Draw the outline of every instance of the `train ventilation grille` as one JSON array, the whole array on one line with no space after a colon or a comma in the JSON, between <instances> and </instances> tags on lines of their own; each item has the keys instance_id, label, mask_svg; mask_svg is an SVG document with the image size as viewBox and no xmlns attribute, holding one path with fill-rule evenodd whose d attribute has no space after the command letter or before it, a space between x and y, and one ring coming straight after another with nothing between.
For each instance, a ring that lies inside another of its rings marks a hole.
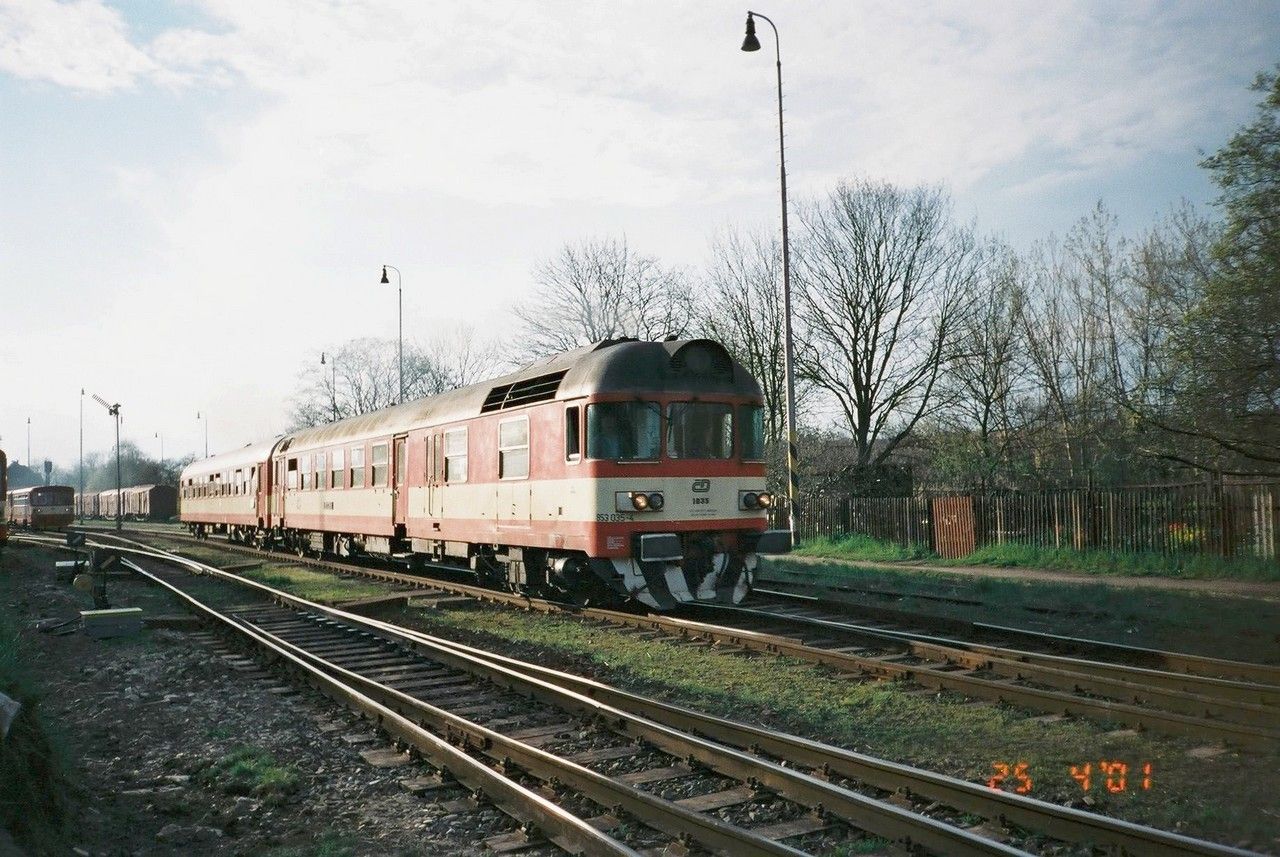
<instances>
[{"instance_id":1,"label":"train ventilation grille","mask_svg":"<svg viewBox=\"0 0 1280 857\"><path fill-rule=\"evenodd\" d=\"M485 413L507 409L553 399L567 370L560 371L495 387L490 391L481 407L480 412Z\"/></svg>"}]
</instances>

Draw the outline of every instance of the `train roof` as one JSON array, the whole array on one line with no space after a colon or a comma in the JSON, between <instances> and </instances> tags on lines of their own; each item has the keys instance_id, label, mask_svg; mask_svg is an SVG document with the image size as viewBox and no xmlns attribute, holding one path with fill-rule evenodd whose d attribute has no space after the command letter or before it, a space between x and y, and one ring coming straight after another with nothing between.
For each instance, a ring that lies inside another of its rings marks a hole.
<instances>
[{"instance_id":1,"label":"train roof","mask_svg":"<svg viewBox=\"0 0 1280 857\"><path fill-rule=\"evenodd\" d=\"M39 485L13 489L8 493L14 496L25 495L37 490L56 489L65 489L74 492L75 490L73 486L55 485Z\"/></svg>"},{"instance_id":2,"label":"train roof","mask_svg":"<svg viewBox=\"0 0 1280 857\"><path fill-rule=\"evenodd\" d=\"M246 470L261 463L267 459L282 436L277 436L271 439L253 442L240 448L194 461L183 469L179 482L184 484L190 479L200 482L206 481L209 475L219 473L230 473L237 469Z\"/></svg>"},{"instance_id":3,"label":"train roof","mask_svg":"<svg viewBox=\"0 0 1280 857\"><path fill-rule=\"evenodd\" d=\"M651 395L684 392L694 397L710 396L761 397L760 385L719 343L706 339L655 341L623 339L601 341L539 360L509 375L248 445L239 449L193 462L184 469L180 482L205 481L209 475L257 465L279 451L312 449L405 432L424 426L446 424L551 400L569 400L597 394Z\"/></svg>"},{"instance_id":4,"label":"train roof","mask_svg":"<svg viewBox=\"0 0 1280 857\"><path fill-rule=\"evenodd\" d=\"M656 394L680 391L695 396L762 396L758 382L718 343L707 339L655 341L605 340L539 360L509 375L361 415L295 432L280 443L280 450L317 448L403 432L425 425L439 425L550 400L568 400L601 393Z\"/></svg>"}]
</instances>

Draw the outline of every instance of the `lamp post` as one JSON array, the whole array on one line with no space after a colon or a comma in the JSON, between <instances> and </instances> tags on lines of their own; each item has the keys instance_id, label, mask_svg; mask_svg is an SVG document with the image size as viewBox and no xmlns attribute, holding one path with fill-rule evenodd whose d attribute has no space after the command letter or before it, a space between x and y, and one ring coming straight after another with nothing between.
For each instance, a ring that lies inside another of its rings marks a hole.
<instances>
[{"instance_id":1,"label":"lamp post","mask_svg":"<svg viewBox=\"0 0 1280 857\"><path fill-rule=\"evenodd\" d=\"M82 388L80 395L79 420L79 475L80 501L78 504L79 520L82 525L84 521L84 511L85 499L84 497L85 487L83 453L83 427L84 405L84 388Z\"/></svg>"},{"instance_id":2,"label":"lamp post","mask_svg":"<svg viewBox=\"0 0 1280 857\"><path fill-rule=\"evenodd\" d=\"M160 456L160 467L163 472L165 458L164 453L163 438L162 433L156 432L154 436L159 440Z\"/></svg>"},{"instance_id":3,"label":"lamp post","mask_svg":"<svg viewBox=\"0 0 1280 857\"><path fill-rule=\"evenodd\" d=\"M401 272L395 266L384 264L380 283L389 285L388 269L395 271L397 275L398 301L398 351L399 373L399 398L398 403L403 403L404 399L403 342L402 281Z\"/></svg>"},{"instance_id":4,"label":"lamp post","mask_svg":"<svg viewBox=\"0 0 1280 857\"><path fill-rule=\"evenodd\" d=\"M116 524L115 529L118 531L122 530L122 487L120 445L120 403L110 404L95 393L92 398L107 409L108 415L115 417L116 439L117 500L116 509Z\"/></svg>"},{"instance_id":5,"label":"lamp post","mask_svg":"<svg viewBox=\"0 0 1280 857\"><path fill-rule=\"evenodd\" d=\"M327 361L331 371L331 395L332 421L337 421L338 417L338 413L336 403L336 359ZM320 363L322 366L326 364L326 354L322 352Z\"/></svg>"},{"instance_id":6,"label":"lamp post","mask_svg":"<svg viewBox=\"0 0 1280 857\"><path fill-rule=\"evenodd\" d=\"M31 448L31 418L27 417L27 433L26 466L30 469L32 469Z\"/></svg>"},{"instance_id":7,"label":"lamp post","mask_svg":"<svg viewBox=\"0 0 1280 857\"><path fill-rule=\"evenodd\" d=\"M795 409L794 352L791 303L789 246L787 191L785 160L785 142L783 124L782 71L780 56L780 44L776 27L770 19L763 15L749 11L746 23L746 33L741 49L746 52L758 51L761 47L755 31L755 18L759 17L767 22L774 31L778 97L782 231L784 324L784 369L786 390L787 486L789 526L794 540L797 532L797 505L799 498L798 449L795 425Z\"/></svg>"},{"instance_id":8,"label":"lamp post","mask_svg":"<svg viewBox=\"0 0 1280 857\"><path fill-rule=\"evenodd\" d=\"M197 420L203 422L204 426L204 454L206 458L209 457L208 426L208 420L207 416L202 416L202 412L197 411Z\"/></svg>"}]
</instances>

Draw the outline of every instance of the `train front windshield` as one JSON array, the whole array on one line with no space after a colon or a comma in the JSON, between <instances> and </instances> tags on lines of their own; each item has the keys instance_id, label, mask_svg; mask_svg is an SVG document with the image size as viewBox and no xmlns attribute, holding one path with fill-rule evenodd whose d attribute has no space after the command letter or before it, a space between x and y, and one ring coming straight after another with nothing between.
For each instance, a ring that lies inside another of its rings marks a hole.
<instances>
[{"instance_id":1,"label":"train front windshield","mask_svg":"<svg viewBox=\"0 0 1280 857\"><path fill-rule=\"evenodd\" d=\"M32 490L30 502L32 506L69 506L73 504L73 492L68 489L56 488L44 488Z\"/></svg>"},{"instance_id":2,"label":"train front windshield","mask_svg":"<svg viewBox=\"0 0 1280 857\"><path fill-rule=\"evenodd\" d=\"M589 405L587 409L587 453L589 458L615 460L655 460L659 458L660 436L660 405L655 402L608 402Z\"/></svg>"}]
</instances>

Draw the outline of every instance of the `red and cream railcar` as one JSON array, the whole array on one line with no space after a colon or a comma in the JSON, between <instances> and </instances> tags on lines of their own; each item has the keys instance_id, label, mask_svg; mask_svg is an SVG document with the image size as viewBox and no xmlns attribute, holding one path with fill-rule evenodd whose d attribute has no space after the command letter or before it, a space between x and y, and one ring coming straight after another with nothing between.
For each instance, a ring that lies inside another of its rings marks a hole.
<instances>
[{"instance_id":1,"label":"red and cream railcar","mask_svg":"<svg viewBox=\"0 0 1280 857\"><path fill-rule=\"evenodd\" d=\"M33 529L47 529L63 527L71 524L74 518L74 488L69 486L47 485L14 490L8 493L9 522L13 524Z\"/></svg>"},{"instance_id":2,"label":"red and cream railcar","mask_svg":"<svg viewBox=\"0 0 1280 857\"><path fill-rule=\"evenodd\" d=\"M267 467L272 451L279 442L279 438L250 444L240 449L195 461L184 469L179 480L178 497L180 520L198 534L213 532L225 533L234 541L264 543L275 525L268 509Z\"/></svg>"},{"instance_id":3,"label":"red and cream railcar","mask_svg":"<svg viewBox=\"0 0 1280 857\"><path fill-rule=\"evenodd\" d=\"M366 553L467 562L485 582L517 588L561 591L591 600L634 600L664 609L689 601L740 601L750 587L759 554L789 550L790 533L767 530L762 398L757 382L718 344L707 340L652 342L622 340L599 343L542 361L508 377L299 432L245 450L195 463L184 471L182 519L199 532L226 531L232 539L272 540L297 550L347 554ZM188 489L230 484L212 491L208 507L189 504ZM236 516L214 511L238 502Z\"/></svg>"}]
</instances>

